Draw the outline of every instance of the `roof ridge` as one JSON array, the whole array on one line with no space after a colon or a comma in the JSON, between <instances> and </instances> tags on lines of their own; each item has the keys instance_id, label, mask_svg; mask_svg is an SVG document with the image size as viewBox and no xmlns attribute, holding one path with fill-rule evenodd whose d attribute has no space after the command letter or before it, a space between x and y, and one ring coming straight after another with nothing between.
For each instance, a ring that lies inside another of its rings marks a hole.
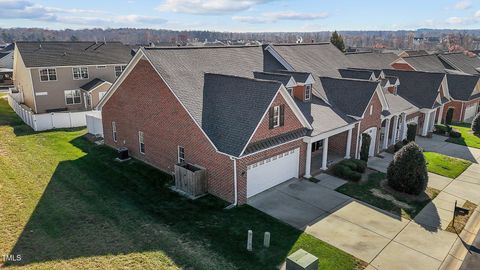
<instances>
[{"instance_id":1,"label":"roof ridge","mask_svg":"<svg viewBox=\"0 0 480 270\"><path fill-rule=\"evenodd\" d=\"M147 47L141 46L146 50L171 50L175 50L204 49L212 49L233 48L248 48L261 47L262 45L228 45L223 46L165 46L151 47Z\"/></svg>"},{"instance_id":2,"label":"roof ridge","mask_svg":"<svg viewBox=\"0 0 480 270\"><path fill-rule=\"evenodd\" d=\"M328 45L332 43L328 42L315 42L313 43L270 43L270 45L277 46L299 46L316 45Z\"/></svg>"},{"instance_id":3,"label":"roof ridge","mask_svg":"<svg viewBox=\"0 0 480 270\"><path fill-rule=\"evenodd\" d=\"M280 76L289 77L291 78L292 76L285 73L267 72L269 71L253 71L253 73L260 73L264 74L273 75Z\"/></svg>"},{"instance_id":4,"label":"roof ridge","mask_svg":"<svg viewBox=\"0 0 480 270\"><path fill-rule=\"evenodd\" d=\"M247 80L251 81L268 83L277 84L282 84L281 82L273 80L269 80L263 79L252 78L235 75L224 74L208 72L203 73L206 75L211 75L227 77L232 78Z\"/></svg>"},{"instance_id":5,"label":"roof ridge","mask_svg":"<svg viewBox=\"0 0 480 270\"><path fill-rule=\"evenodd\" d=\"M322 79L322 78L345 81L355 81L369 83L378 85L379 82L377 81L373 81L361 79L351 78L341 78L326 76L321 76L318 78Z\"/></svg>"},{"instance_id":6,"label":"roof ridge","mask_svg":"<svg viewBox=\"0 0 480 270\"><path fill-rule=\"evenodd\" d=\"M409 70L403 70L390 68L388 69L382 69L385 70L389 70L397 72L414 73L422 73L433 74L446 75L446 73L438 72L425 71Z\"/></svg>"},{"instance_id":7,"label":"roof ridge","mask_svg":"<svg viewBox=\"0 0 480 270\"><path fill-rule=\"evenodd\" d=\"M71 44L76 43L95 43L100 44L107 43L105 44L112 43L120 43L124 45L121 41L106 41L108 42L100 41L16 41L13 43L34 43L41 44L39 43L45 44L52 43L67 43Z\"/></svg>"}]
</instances>

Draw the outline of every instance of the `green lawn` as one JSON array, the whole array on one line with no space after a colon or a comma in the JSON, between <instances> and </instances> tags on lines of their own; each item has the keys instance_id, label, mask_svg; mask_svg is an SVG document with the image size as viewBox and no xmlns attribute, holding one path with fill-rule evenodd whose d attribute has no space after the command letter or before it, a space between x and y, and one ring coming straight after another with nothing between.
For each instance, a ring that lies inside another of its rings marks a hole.
<instances>
[{"instance_id":1,"label":"green lawn","mask_svg":"<svg viewBox=\"0 0 480 270\"><path fill-rule=\"evenodd\" d=\"M427 162L427 167L429 172L441 175L447 177L455 179L467 169L472 163L469 161L457 158L452 157L438 153L432 152L423 152Z\"/></svg>"},{"instance_id":2,"label":"green lawn","mask_svg":"<svg viewBox=\"0 0 480 270\"><path fill-rule=\"evenodd\" d=\"M480 149L480 137L477 136L473 134L471 129L470 124L464 124L460 123L458 124L452 125L452 129L453 128L459 131L462 135L462 137L458 138L448 138L447 141L453 143L466 146Z\"/></svg>"},{"instance_id":3,"label":"green lawn","mask_svg":"<svg viewBox=\"0 0 480 270\"><path fill-rule=\"evenodd\" d=\"M133 160L123 163L114 162L115 151L105 146L95 146L83 138L84 129L63 130L35 133L20 121L9 108L4 99L0 99L0 205L0 254L20 255L22 259L19 263L6 263L7 268L14 266L30 269L232 269L277 269L284 261L287 255L302 247L320 258L319 269L363 269L364 263L333 247L288 225L282 223L248 206L225 210L226 203L211 196L193 202L177 195L169 190L171 177L140 162ZM254 231L254 252L246 252L246 236L249 229ZM270 249L262 248L262 234L266 231L271 232L272 240Z\"/></svg>"},{"instance_id":4,"label":"green lawn","mask_svg":"<svg viewBox=\"0 0 480 270\"><path fill-rule=\"evenodd\" d=\"M367 182L349 182L335 190L339 192L379 208L390 212L398 216L401 216L408 219L413 219L432 199L438 195L439 191L432 188L427 188L426 194L428 195L425 200L419 201L410 200L401 194L394 194L387 191L381 186L381 182L386 178L386 174L379 172L369 174ZM378 196L379 192L383 195Z\"/></svg>"}]
</instances>

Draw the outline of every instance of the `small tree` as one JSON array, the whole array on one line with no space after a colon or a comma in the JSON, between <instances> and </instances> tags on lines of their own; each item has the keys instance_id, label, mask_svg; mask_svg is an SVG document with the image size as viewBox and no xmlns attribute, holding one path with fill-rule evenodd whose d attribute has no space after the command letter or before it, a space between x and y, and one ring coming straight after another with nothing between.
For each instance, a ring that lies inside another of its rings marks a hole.
<instances>
[{"instance_id":1,"label":"small tree","mask_svg":"<svg viewBox=\"0 0 480 270\"><path fill-rule=\"evenodd\" d=\"M409 123L407 126L407 141L410 142L414 142L416 138L417 128L417 124L415 123Z\"/></svg>"},{"instance_id":2,"label":"small tree","mask_svg":"<svg viewBox=\"0 0 480 270\"><path fill-rule=\"evenodd\" d=\"M410 194L414 194L417 195L426 190L428 179L428 175L426 163L422 150L415 142L410 142L398 151L395 155L387 170L387 177L389 186L398 191Z\"/></svg>"},{"instance_id":3,"label":"small tree","mask_svg":"<svg viewBox=\"0 0 480 270\"><path fill-rule=\"evenodd\" d=\"M362 143L360 153L360 159L366 162L368 162L369 152L371 142L371 138L370 135L363 133L362 136Z\"/></svg>"},{"instance_id":4,"label":"small tree","mask_svg":"<svg viewBox=\"0 0 480 270\"><path fill-rule=\"evenodd\" d=\"M480 113L479 113L474 117L471 128L475 135L480 136Z\"/></svg>"},{"instance_id":5,"label":"small tree","mask_svg":"<svg viewBox=\"0 0 480 270\"><path fill-rule=\"evenodd\" d=\"M447 126L452 124L454 109L450 108L450 110L449 108L446 114L445 123Z\"/></svg>"},{"instance_id":6,"label":"small tree","mask_svg":"<svg viewBox=\"0 0 480 270\"><path fill-rule=\"evenodd\" d=\"M343 39L343 37L335 31L332 34L330 41L331 43L341 51L344 52L345 50L345 45Z\"/></svg>"}]
</instances>

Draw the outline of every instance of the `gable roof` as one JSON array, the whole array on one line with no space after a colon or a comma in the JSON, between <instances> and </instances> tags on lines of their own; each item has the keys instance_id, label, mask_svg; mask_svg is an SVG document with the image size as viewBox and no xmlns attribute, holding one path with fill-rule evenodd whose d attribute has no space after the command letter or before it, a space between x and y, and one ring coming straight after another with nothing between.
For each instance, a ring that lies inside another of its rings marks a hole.
<instances>
[{"instance_id":1,"label":"gable roof","mask_svg":"<svg viewBox=\"0 0 480 270\"><path fill-rule=\"evenodd\" d=\"M395 95L390 93L391 92L388 92L384 94L384 95L386 99L389 106L389 108L388 112L391 114L396 114L411 110L418 110L418 107L417 107L399 95Z\"/></svg>"},{"instance_id":2,"label":"gable roof","mask_svg":"<svg viewBox=\"0 0 480 270\"><path fill-rule=\"evenodd\" d=\"M382 69L365 68L350 67L347 69L351 70L355 70L366 71L373 72L373 73L376 78L380 78L380 77L382 74Z\"/></svg>"},{"instance_id":3,"label":"gable roof","mask_svg":"<svg viewBox=\"0 0 480 270\"><path fill-rule=\"evenodd\" d=\"M418 71L437 72L445 72L446 67L439 59L437 55L419 55L417 56L403 57L402 59L405 61L416 70Z\"/></svg>"},{"instance_id":4,"label":"gable roof","mask_svg":"<svg viewBox=\"0 0 480 270\"><path fill-rule=\"evenodd\" d=\"M268 109L275 96L278 94L282 83L275 81L260 80L226 75L206 73L204 77L202 119L202 127L219 151L235 156L240 156L242 152L263 116Z\"/></svg>"},{"instance_id":5,"label":"gable roof","mask_svg":"<svg viewBox=\"0 0 480 270\"><path fill-rule=\"evenodd\" d=\"M371 71L366 70L350 69L339 69L339 73L341 74L342 78L360 79L363 80L370 80L372 79L372 75L376 77L374 73Z\"/></svg>"},{"instance_id":6,"label":"gable roof","mask_svg":"<svg viewBox=\"0 0 480 270\"><path fill-rule=\"evenodd\" d=\"M381 69L391 68L390 64L400 57L393 53L383 53L367 52L365 53L358 53L346 54L346 56L351 63L350 67L354 68Z\"/></svg>"},{"instance_id":7,"label":"gable roof","mask_svg":"<svg viewBox=\"0 0 480 270\"><path fill-rule=\"evenodd\" d=\"M306 72L289 71L285 70L275 70L276 73L279 73L291 75L295 80L298 83L306 83L309 78L311 75L310 73Z\"/></svg>"},{"instance_id":8,"label":"gable roof","mask_svg":"<svg viewBox=\"0 0 480 270\"><path fill-rule=\"evenodd\" d=\"M292 81L293 79L293 77L291 75L275 73L265 72L261 72L255 71L254 73L253 71L254 77L254 78L258 79L269 80L277 81L281 82L284 86L287 86L291 79Z\"/></svg>"},{"instance_id":9,"label":"gable roof","mask_svg":"<svg viewBox=\"0 0 480 270\"><path fill-rule=\"evenodd\" d=\"M479 83L480 77L471 75L465 75L447 74L447 78L449 90L451 97L456 100L466 101L470 100L471 96L477 85Z\"/></svg>"},{"instance_id":10,"label":"gable roof","mask_svg":"<svg viewBox=\"0 0 480 270\"><path fill-rule=\"evenodd\" d=\"M186 108L198 124L202 125L202 117L204 81L204 73L212 73L230 75L249 78L253 78L253 71L258 70L265 70L264 67L269 66L271 61L277 61L273 59L264 58L264 52L261 46L230 46L226 47L184 47L146 48L142 49L146 56L151 62L162 78Z\"/></svg>"},{"instance_id":11,"label":"gable roof","mask_svg":"<svg viewBox=\"0 0 480 270\"><path fill-rule=\"evenodd\" d=\"M383 72L389 76L394 76L399 78L400 84L397 89L397 93L402 97L414 105L419 108L426 108L430 109L433 108L436 99L438 95L438 91L446 74L442 73L424 72L387 69Z\"/></svg>"},{"instance_id":12,"label":"gable roof","mask_svg":"<svg viewBox=\"0 0 480 270\"><path fill-rule=\"evenodd\" d=\"M44 42L28 42L22 41L16 43L16 47L21 55L26 67L51 67L68 66L91 65L122 64L127 64L132 57L132 52L129 47L119 42L98 43L92 42L58 42L54 41Z\"/></svg>"},{"instance_id":13,"label":"gable roof","mask_svg":"<svg viewBox=\"0 0 480 270\"><path fill-rule=\"evenodd\" d=\"M80 85L80 89L87 91L90 91L96 88L104 83L108 83L111 84L111 83L102 79L96 78L81 86Z\"/></svg>"},{"instance_id":14,"label":"gable roof","mask_svg":"<svg viewBox=\"0 0 480 270\"><path fill-rule=\"evenodd\" d=\"M320 77L320 82L329 101L332 106L339 109L346 114L356 117L362 117L371 99L377 88L379 83L365 80L345 79L326 77Z\"/></svg>"},{"instance_id":15,"label":"gable roof","mask_svg":"<svg viewBox=\"0 0 480 270\"><path fill-rule=\"evenodd\" d=\"M438 55L440 59L456 69L464 72L469 74L476 75L480 74L480 58L477 56L469 56L461 52L459 53L451 53Z\"/></svg>"}]
</instances>

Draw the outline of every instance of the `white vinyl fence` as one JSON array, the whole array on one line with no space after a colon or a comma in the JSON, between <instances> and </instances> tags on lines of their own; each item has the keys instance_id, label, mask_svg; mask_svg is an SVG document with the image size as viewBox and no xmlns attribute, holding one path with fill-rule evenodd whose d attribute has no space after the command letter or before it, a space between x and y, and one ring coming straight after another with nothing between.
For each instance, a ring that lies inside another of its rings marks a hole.
<instances>
[{"instance_id":1,"label":"white vinyl fence","mask_svg":"<svg viewBox=\"0 0 480 270\"><path fill-rule=\"evenodd\" d=\"M86 121L88 132L89 133L98 136L103 137L103 129L101 111L89 111L86 115Z\"/></svg>"},{"instance_id":2,"label":"white vinyl fence","mask_svg":"<svg viewBox=\"0 0 480 270\"><path fill-rule=\"evenodd\" d=\"M86 112L61 112L38 114L34 114L27 106L19 104L11 95L8 95L8 103L12 108L22 119L25 123L31 127L36 131L40 131L53 129L60 128L69 128L86 126Z\"/></svg>"}]
</instances>

